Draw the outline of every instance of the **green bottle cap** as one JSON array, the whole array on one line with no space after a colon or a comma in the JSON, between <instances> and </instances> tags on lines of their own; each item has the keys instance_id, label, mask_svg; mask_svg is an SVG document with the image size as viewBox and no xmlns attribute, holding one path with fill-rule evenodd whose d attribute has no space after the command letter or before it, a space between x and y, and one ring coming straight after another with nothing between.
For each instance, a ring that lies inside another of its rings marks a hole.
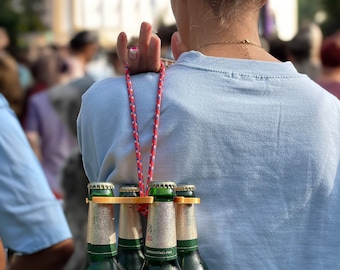
<instances>
[{"instance_id":1,"label":"green bottle cap","mask_svg":"<svg viewBox=\"0 0 340 270\"><path fill-rule=\"evenodd\" d=\"M161 198L161 197L165 199L165 198L172 199L174 198L175 194L176 183L167 181L151 181L149 185L149 195L155 197L155 200L157 197Z\"/></svg>"},{"instance_id":2,"label":"green bottle cap","mask_svg":"<svg viewBox=\"0 0 340 270\"><path fill-rule=\"evenodd\" d=\"M91 200L93 196L104 197L113 197L114 195L114 191L113 193L114 188L115 188L113 184L108 182L92 182L94 183L89 183L87 187L88 189L88 198Z\"/></svg>"}]
</instances>

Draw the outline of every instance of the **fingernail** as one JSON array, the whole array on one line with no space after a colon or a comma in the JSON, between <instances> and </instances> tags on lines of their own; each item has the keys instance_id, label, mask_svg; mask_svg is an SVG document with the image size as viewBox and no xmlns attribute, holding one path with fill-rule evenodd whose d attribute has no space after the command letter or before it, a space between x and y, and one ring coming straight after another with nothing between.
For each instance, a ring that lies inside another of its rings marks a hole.
<instances>
[{"instance_id":1,"label":"fingernail","mask_svg":"<svg viewBox=\"0 0 340 270\"><path fill-rule=\"evenodd\" d=\"M139 47L131 47L129 50L129 58L131 59L135 59L137 58L138 48Z\"/></svg>"}]
</instances>

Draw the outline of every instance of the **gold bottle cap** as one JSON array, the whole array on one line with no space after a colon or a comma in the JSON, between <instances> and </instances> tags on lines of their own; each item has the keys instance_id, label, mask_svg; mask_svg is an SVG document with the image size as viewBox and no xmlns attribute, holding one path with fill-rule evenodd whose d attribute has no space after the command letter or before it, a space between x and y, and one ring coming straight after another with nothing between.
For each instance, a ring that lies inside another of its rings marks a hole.
<instances>
[{"instance_id":1,"label":"gold bottle cap","mask_svg":"<svg viewBox=\"0 0 340 270\"><path fill-rule=\"evenodd\" d=\"M139 188L136 186L130 185L132 186L122 186L119 188L119 192L134 192L138 193L139 192Z\"/></svg>"},{"instance_id":2,"label":"gold bottle cap","mask_svg":"<svg viewBox=\"0 0 340 270\"><path fill-rule=\"evenodd\" d=\"M112 183L108 182L92 182L87 185L87 187L89 190L94 189L114 189L115 187Z\"/></svg>"},{"instance_id":3,"label":"gold bottle cap","mask_svg":"<svg viewBox=\"0 0 340 270\"><path fill-rule=\"evenodd\" d=\"M196 189L195 185L191 184L179 184L175 189L175 191L195 191Z\"/></svg>"}]
</instances>

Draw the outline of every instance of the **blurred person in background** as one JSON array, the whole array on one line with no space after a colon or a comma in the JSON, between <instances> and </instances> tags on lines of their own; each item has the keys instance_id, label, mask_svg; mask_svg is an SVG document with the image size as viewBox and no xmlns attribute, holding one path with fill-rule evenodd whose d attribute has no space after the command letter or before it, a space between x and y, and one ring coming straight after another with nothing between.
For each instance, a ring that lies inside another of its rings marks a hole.
<instances>
[{"instance_id":1,"label":"blurred person in background","mask_svg":"<svg viewBox=\"0 0 340 270\"><path fill-rule=\"evenodd\" d=\"M53 86L61 82L61 78L62 70L61 72L60 62L56 52L50 47L46 47L44 48L40 48L37 58L32 62L31 67L31 72L34 79L34 83L30 90L28 97L45 90L48 88Z\"/></svg>"},{"instance_id":2,"label":"blurred person in background","mask_svg":"<svg viewBox=\"0 0 340 270\"><path fill-rule=\"evenodd\" d=\"M28 89L25 93L24 110L22 118L22 124L24 128L26 126L25 122L27 117L28 104L31 97L54 86L64 81L64 76L68 76L68 70L61 58L54 47L47 46L39 49L38 56L34 59L30 65L30 69L33 79L32 85ZM38 152L38 149L34 150Z\"/></svg>"},{"instance_id":3,"label":"blurred person in background","mask_svg":"<svg viewBox=\"0 0 340 270\"><path fill-rule=\"evenodd\" d=\"M279 60L283 62L287 61L287 43L288 42L284 41L277 36L276 36L268 39L269 47L269 53L275 57Z\"/></svg>"},{"instance_id":4,"label":"blurred person in background","mask_svg":"<svg viewBox=\"0 0 340 270\"><path fill-rule=\"evenodd\" d=\"M322 32L319 26L313 23L301 26L297 33L287 44L286 49L287 55L287 59L292 62L297 70L301 73L308 75L313 80L318 77L321 71L320 49L321 47L323 36Z\"/></svg>"},{"instance_id":5,"label":"blurred person in background","mask_svg":"<svg viewBox=\"0 0 340 270\"><path fill-rule=\"evenodd\" d=\"M86 66L94 56L98 47L98 39L96 34L90 31L81 31L73 36L69 43L69 49L71 53L70 58L66 59L68 76L67 81L64 74L64 82L52 85L44 91L31 96L28 100L27 105L27 112L24 124L25 132L36 154L40 160L49 183L56 197L62 200L62 193L60 185L60 179L61 169L69 156L77 147L77 143L76 139L65 123L71 117L68 110L65 119L60 117L55 108L54 101L60 97L66 100L71 100L76 93L73 89L84 91L83 87L89 87L93 82L86 72ZM60 73L60 69L57 68L57 65L53 64L56 75Z\"/></svg>"},{"instance_id":6,"label":"blurred person in background","mask_svg":"<svg viewBox=\"0 0 340 270\"><path fill-rule=\"evenodd\" d=\"M70 56L66 60L68 66L70 70L70 75L69 79L74 79L82 77L87 73L87 67L90 62L94 59L94 57L98 51L99 47L98 42L98 37L95 32L91 31L84 30L79 32L75 34L73 38L70 40L69 45Z\"/></svg>"},{"instance_id":7,"label":"blurred person in background","mask_svg":"<svg viewBox=\"0 0 340 270\"><path fill-rule=\"evenodd\" d=\"M49 183L56 197L61 199L62 197L59 184L60 170L73 148L77 147L76 140L62 122L50 102L47 91L42 92L32 96L28 101L27 114L24 124L25 133L33 149L41 163Z\"/></svg>"},{"instance_id":8,"label":"blurred person in background","mask_svg":"<svg viewBox=\"0 0 340 270\"><path fill-rule=\"evenodd\" d=\"M321 72L320 76L316 78L316 82L339 99L340 99L340 31L324 39L321 49L322 72Z\"/></svg>"},{"instance_id":9,"label":"blurred person in background","mask_svg":"<svg viewBox=\"0 0 340 270\"><path fill-rule=\"evenodd\" d=\"M172 49L176 62L165 71L165 79L160 81L160 74L148 72L131 77L139 129L142 160L148 160L153 136L157 88L162 81L164 89L160 111L157 153L154 170L154 180L170 179L178 183L192 183L196 185L196 194L203 201L196 209L200 253L210 269L259 269L306 269L310 270L339 269L340 207L340 172L339 168L340 152L340 103L338 99L326 91L307 76L298 72L291 62L280 62L261 47L258 26L259 12L266 0L170 0L179 32L174 34L172 41L174 48L184 44L188 49L178 57L178 50ZM78 119L78 137L85 170L90 181L107 181L118 185L134 181L138 183L135 147L126 78L104 79L94 84L82 97L82 105ZM118 42L123 62L135 71L138 66L143 71L160 71L160 42L153 38L151 26L143 23L137 48L132 52L126 48L126 34L119 35Z\"/></svg>"},{"instance_id":10,"label":"blurred person in background","mask_svg":"<svg viewBox=\"0 0 340 270\"><path fill-rule=\"evenodd\" d=\"M0 27L0 91L5 97L16 114L17 118L21 118L23 112L24 100L24 93L20 83L18 65L16 61L5 49L7 47L9 42L6 30Z\"/></svg>"},{"instance_id":11,"label":"blurred person in background","mask_svg":"<svg viewBox=\"0 0 340 270\"><path fill-rule=\"evenodd\" d=\"M85 174L82 163L82 159L78 147L70 155L62 169L61 178L61 187L63 199L63 205L66 217L72 233L75 246L74 252L64 269L67 270L81 269L86 260L87 252L86 234L87 232L87 206L84 202L84 198L87 197L87 185L89 182ZM74 137L77 138L76 125L76 120L79 112L81 101L81 97L85 92L94 82L92 74L86 74L85 76L54 88L49 91L49 97L54 108L63 122ZM106 54L108 64L112 66L109 77L117 77L125 74L125 68L118 58L116 50L112 49Z\"/></svg>"},{"instance_id":12,"label":"blurred person in background","mask_svg":"<svg viewBox=\"0 0 340 270\"><path fill-rule=\"evenodd\" d=\"M87 228L88 206L83 199L87 197L87 186L89 182L85 174L82 163L82 159L79 150L73 152L67 160L61 174L61 184L63 195L63 204L64 212L72 234L74 243L74 251L63 270L69 270L82 269L87 257Z\"/></svg>"},{"instance_id":13,"label":"blurred person in background","mask_svg":"<svg viewBox=\"0 0 340 270\"><path fill-rule=\"evenodd\" d=\"M42 121L47 129L54 129L48 125L58 125L58 133L63 132L64 135L58 137L57 134L43 137L44 139L65 140L76 142L76 119L79 111L81 100L81 96L95 81L93 74L88 69L88 65L96 54L97 42L97 38L94 33L87 31L82 31L74 36L69 44L70 50L73 54L73 62L76 54L78 58L78 63L84 64L81 72L74 72L72 65L68 65L71 79L47 89L44 98L48 103L48 109L55 119L45 118ZM80 269L86 260L87 252L86 236L87 224L87 206L84 202L84 199L87 195L87 188L88 180L84 172L77 143L75 147L65 148L63 155L63 159L59 162L58 171L58 195L63 198L63 206L65 214L73 236L74 244L74 252L64 268L64 270L69 270ZM60 151L61 143L54 146L59 148L53 151ZM44 116L42 112L38 114L41 119ZM120 70L114 70L117 72L123 72ZM119 62L120 66L124 66Z\"/></svg>"},{"instance_id":14,"label":"blurred person in background","mask_svg":"<svg viewBox=\"0 0 340 270\"><path fill-rule=\"evenodd\" d=\"M0 215L1 219L0 226L0 239L2 240L4 247L10 251L10 255L8 258L8 270L15 270L32 269L37 270L61 270L68 260L73 251L73 241L61 204L56 199L52 193L40 164L30 146L19 122L13 111L10 108L4 96L0 94L0 187Z\"/></svg>"}]
</instances>

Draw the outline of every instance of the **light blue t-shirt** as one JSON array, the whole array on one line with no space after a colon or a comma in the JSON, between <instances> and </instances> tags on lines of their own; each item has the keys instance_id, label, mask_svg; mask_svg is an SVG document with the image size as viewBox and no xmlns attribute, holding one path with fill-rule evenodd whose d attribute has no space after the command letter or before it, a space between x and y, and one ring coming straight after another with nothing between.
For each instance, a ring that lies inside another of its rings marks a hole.
<instances>
[{"instance_id":1,"label":"light blue t-shirt","mask_svg":"<svg viewBox=\"0 0 340 270\"><path fill-rule=\"evenodd\" d=\"M31 148L17 119L4 97L0 93L0 219L0 237L5 247L24 254L30 254L46 248L72 237L60 202L57 201L52 193L39 162Z\"/></svg>"},{"instance_id":2,"label":"light blue t-shirt","mask_svg":"<svg viewBox=\"0 0 340 270\"><path fill-rule=\"evenodd\" d=\"M180 59L166 71L160 121L154 179L196 184L196 195L201 198L201 204L195 207L196 211L200 252L211 270L223 269L234 270L299 269L303 270L340 269L340 184L338 171L340 152L340 101L304 75L298 73L290 62L280 63L209 57L193 51L181 55ZM78 119L78 137L86 172L91 181L110 181L117 185L133 181L137 183L136 163L128 97L124 78L100 80L83 95L82 106ZM137 114L145 177L147 172L152 133L158 74L149 73L132 76L136 102Z\"/></svg>"}]
</instances>

